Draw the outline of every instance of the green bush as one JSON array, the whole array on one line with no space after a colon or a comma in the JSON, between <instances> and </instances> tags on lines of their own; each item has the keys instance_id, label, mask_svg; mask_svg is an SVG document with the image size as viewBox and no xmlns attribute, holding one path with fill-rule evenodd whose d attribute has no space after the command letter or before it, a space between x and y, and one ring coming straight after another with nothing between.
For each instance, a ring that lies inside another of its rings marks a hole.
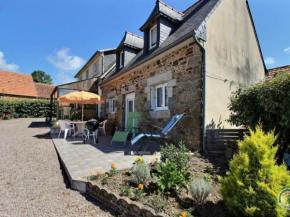
<instances>
[{"instance_id":1,"label":"green bush","mask_svg":"<svg viewBox=\"0 0 290 217\"><path fill-rule=\"evenodd\" d=\"M166 199L167 198L163 198L165 197L159 193L160 194L156 194L152 196L152 198L146 201L146 204L152 208L158 213L162 212L162 211L168 207L168 203Z\"/></svg>"},{"instance_id":2,"label":"green bush","mask_svg":"<svg viewBox=\"0 0 290 217\"><path fill-rule=\"evenodd\" d=\"M187 186L190 177L190 173L183 170L178 170L176 164L172 163L167 158L165 161L158 164L157 169L158 173L153 173L153 177L156 181L158 188L163 192L167 192L173 190L178 190L179 188L184 189L188 192Z\"/></svg>"},{"instance_id":3,"label":"green bush","mask_svg":"<svg viewBox=\"0 0 290 217\"><path fill-rule=\"evenodd\" d=\"M150 178L150 166L143 161L141 162L135 163L132 169L132 180L137 184L141 184L139 183L145 184Z\"/></svg>"},{"instance_id":4,"label":"green bush","mask_svg":"<svg viewBox=\"0 0 290 217\"><path fill-rule=\"evenodd\" d=\"M230 163L230 168L225 178L219 177L221 184L221 191L225 204L230 212L232 214L236 216L287 216L287 210L282 209L278 204L277 199L279 192L285 188L290 186L290 178L285 165L279 166L275 164L275 155L278 147L272 147L276 139L273 132L265 134L262 130L262 126L258 126L255 132L250 129L250 136L246 136L244 140L238 143L239 151L234 157Z\"/></svg>"},{"instance_id":5,"label":"green bush","mask_svg":"<svg viewBox=\"0 0 290 217\"><path fill-rule=\"evenodd\" d=\"M195 201L199 204L203 203L211 192L212 190L211 182L209 182L202 178L197 178L190 182L189 187L190 185L190 191L192 196Z\"/></svg>"},{"instance_id":6,"label":"green bush","mask_svg":"<svg viewBox=\"0 0 290 217\"><path fill-rule=\"evenodd\" d=\"M282 76L278 76L267 82L262 82L244 90L237 90L231 97L231 101L228 109L231 111L230 117L228 121L233 125L244 126L254 129L261 121L264 132L269 132L275 129L275 134L279 136L275 144L280 144L278 151L279 163L282 162L283 153L290 150L290 108L289 110L290 102L290 74L286 74Z\"/></svg>"},{"instance_id":7,"label":"green bush","mask_svg":"<svg viewBox=\"0 0 290 217\"><path fill-rule=\"evenodd\" d=\"M183 141L179 141L181 142L176 146L172 144L170 145L166 144L165 147L161 147L161 161L164 162L167 160L176 165L177 170L181 171L182 170L186 170L187 172L187 165L189 161L189 159L187 153L187 149Z\"/></svg>"},{"instance_id":8,"label":"green bush","mask_svg":"<svg viewBox=\"0 0 290 217\"><path fill-rule=\"evenodd\" d=\"M5 100L1 99L0 102L0 116L4 116L8 114L10 114L13 116L17 115L21 118L26 118L45 117L49 117L50 113L50 100L40 99L31 100L27 99L23 100ZM54 109L52 114L54 118L56 115L55 110ZM53 107L55 108L55 104Z\"/></svg>"}]
</instances>

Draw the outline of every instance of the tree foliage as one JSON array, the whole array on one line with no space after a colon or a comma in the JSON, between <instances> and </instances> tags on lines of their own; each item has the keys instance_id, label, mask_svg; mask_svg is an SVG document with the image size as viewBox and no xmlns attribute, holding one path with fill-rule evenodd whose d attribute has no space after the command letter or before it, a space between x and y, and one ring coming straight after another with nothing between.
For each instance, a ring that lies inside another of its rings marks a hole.
<instances>
[{"instance_id":1,"label":"tree foliage","mask_svg":"<svg viewBox=\"0 0 290 217\"><path fill-rule=\"evenodd\" d=\"M290 179L286 166L284 164L280 166L276 165L275 156L278 147L272 147L276 139L273 132L265 134L262 130L262 126L258 126L255 132L250 129L250 136L246 136L244 140L239 143L239 153L235 155L230 164L230 168L225 178L219 177L221 185L221 193L225 203L231 214L238 216L287 216L287 210L281 208L277 200L278 194L285 188L289 187Z\"/></svg>"},{"instance_id":2,"label":"tree foliage","mask_svg":"<svg viewBox=\"0 0 290 217\"><path fill-rule=\"evenodd\" d=\"M33 81L37 83L50 84L50 85L54 83L53 82L52 79L50 75L45 73L44 71L37 70L33 72L32 73Z\"/></svg>"},{"instance_id":3,"label":"tree foliage","mask_svg":"<svg viewBox=\"0 0 290 217\"><path fill-rule=\"evenodd\" d=\"M278 136L277 143L280 144L278 152L280 163L284 152L289 151L290 139L290 90L290 74L283 74L278 76L267 82L262 82L244 90L237 90L231 97L231 102L229 108L231 112L230 117L228 121L232 124L238 126L242 125L246 127L254 128L259 122L262 123L263 131L270 132L273 128Z\"/></svg>"}]
</instances>

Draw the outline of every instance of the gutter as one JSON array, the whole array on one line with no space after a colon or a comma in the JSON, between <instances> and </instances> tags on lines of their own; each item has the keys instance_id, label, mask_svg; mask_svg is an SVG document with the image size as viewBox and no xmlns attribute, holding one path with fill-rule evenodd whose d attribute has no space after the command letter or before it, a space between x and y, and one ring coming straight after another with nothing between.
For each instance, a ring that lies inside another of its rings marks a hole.
<instances>
[{"instance_id":1,"label":"gutter","mask_svg":"<svg viewBox=\"0 0 290 217\"><path fill-rule=\"evenodd\" d=\"M207 152L205 137L206 139L206 128L205 124L206 114L206 51L205 49L199 41L197 37L197 32L195 31L194 35L193 33L193 38L197 45L201 48L202 52L202 66L203 64L202 71L202 80L203 84L202 95L202 143L203 151L206 153L204 154L208 154L208 150Z\"/></svg>"}]
</instances>

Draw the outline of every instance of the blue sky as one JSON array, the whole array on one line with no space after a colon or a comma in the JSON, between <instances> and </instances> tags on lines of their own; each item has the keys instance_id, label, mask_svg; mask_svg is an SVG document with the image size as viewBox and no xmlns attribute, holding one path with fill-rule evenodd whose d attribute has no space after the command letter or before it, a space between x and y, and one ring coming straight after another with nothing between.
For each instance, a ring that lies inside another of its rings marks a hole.
<instances>
[{"instance_id":1,"label":"blue sky","mask_svg":"<svg viewBox=\"0 0 290 217\"><path fill-rule=\"evenodd\" d=\"M0 7L0 69L30 74L35 70L42 70L51 75L55 84L59 84L74 81L73 77L80 68L92 55L96 50L100 49L116 47L122 38L126 30L141 35L139 29L149 16L155 4L155 0L40 0L1 0ZM268 68L290 64L290 0L249 0L250 5L265 61ZM163 0L169 5L178 10L183 11L197 0Z\"/></svg>"}]
</instances>

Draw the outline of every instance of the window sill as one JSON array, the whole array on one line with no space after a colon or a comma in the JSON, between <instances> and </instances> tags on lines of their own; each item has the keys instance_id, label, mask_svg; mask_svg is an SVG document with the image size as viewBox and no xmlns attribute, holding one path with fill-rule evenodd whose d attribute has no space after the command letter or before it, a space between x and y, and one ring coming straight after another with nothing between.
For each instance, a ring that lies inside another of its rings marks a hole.
<instances>
[{"instance_id":1,"label":"window sill","mask_svg":"<svg viewBox=\"0 0 290 217\"><path fill-rule=\"evenodd\" d=\"M152 46L148 49L149 51L152 50L157 47L157 43L156 45Z\"/></svg>"},{"instance_id":2,"label":"window sill","mask_svg":"<svg viewBox=\"0 0 290 217\"><path fill-rule=\"evenodd\" d=\"M149 112L150 114L150 118L155 119L170 118L170 110L166 109L162 110L154 110Z\"/></svg>"}]
</instances>

